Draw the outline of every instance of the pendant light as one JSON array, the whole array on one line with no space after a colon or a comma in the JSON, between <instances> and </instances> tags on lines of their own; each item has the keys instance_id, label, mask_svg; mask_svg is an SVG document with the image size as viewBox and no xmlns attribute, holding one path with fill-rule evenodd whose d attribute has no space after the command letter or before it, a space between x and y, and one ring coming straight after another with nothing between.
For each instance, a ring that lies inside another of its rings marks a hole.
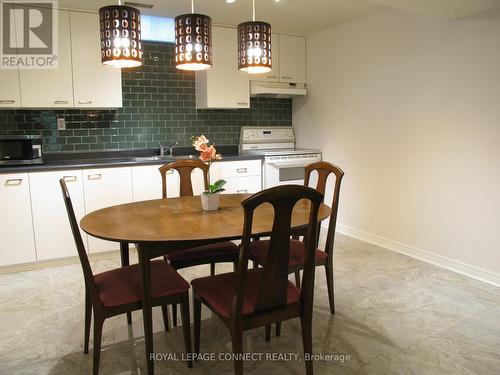
<instances>
[{"instance_id":1,"label":"pendant light","mask_svg":"<svg viewBox=\"0 0 500 375\"><path fill-rule=\"evenodd\" d=\"M143 53L141 40L140 11L136 8L122 5L120 0L117 5L113 5L100 8L99 12L100 20L101 52L101 60L104 65L119 68L129 68L141 66Z\"/></svg>"},{"instance_id":2,"label":"pendant light","mask_svg":"<svg viewBox=\"0 0 500 375\"><path fill-rule=\"evenodd\" d=\"M253 17L252 21L242 23L238 25L238 70L246 72L250 74L260 74L270 72L272 68L271 33L271 25L265 22L255 21L255 0L252 0Z\"/></svg>"},{"instance_id":3,"label":"pendant light","mask_svg":"<svg viewBox=\"0 0 500 375\"><path fill-rule=\"evenodd\" d=\"M202 14L194 14L194 0L191 0L191 13L180 15L175 18L175 34L176 38L175 59L175 64L177 69L194 71L205 70L212 67L212 22L210 17Z\"/></svg>"}]
</instances>

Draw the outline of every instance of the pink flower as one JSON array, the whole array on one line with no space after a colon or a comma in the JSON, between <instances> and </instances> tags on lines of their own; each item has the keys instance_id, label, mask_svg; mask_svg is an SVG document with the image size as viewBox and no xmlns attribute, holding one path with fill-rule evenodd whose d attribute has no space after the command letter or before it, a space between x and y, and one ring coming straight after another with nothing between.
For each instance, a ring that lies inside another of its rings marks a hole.
<instances>
[{"instance_id":1,"label":"pink flower","mask_svg":"<svg viewBox=\"0 0 500 375\"><path fill-rule=\"evenodd\" d=\"M195 138L194 136L193 139L193 146L197 151L201 151L206 148L209 141L204 135L202 135L200 136Z\"/></svg>"},{"instance_id":2,"label":"pink flower","mask_svg":"<svg viewBox=\"0 0 500 375\"><path fill-rule=\"evenodd\" d=\"M200 159L203 161L210 161L214 159L216 155L216 150L214 146L208 146L210 147L205 147L204 149L200 151Z\"/></svg>"}]
</instances>

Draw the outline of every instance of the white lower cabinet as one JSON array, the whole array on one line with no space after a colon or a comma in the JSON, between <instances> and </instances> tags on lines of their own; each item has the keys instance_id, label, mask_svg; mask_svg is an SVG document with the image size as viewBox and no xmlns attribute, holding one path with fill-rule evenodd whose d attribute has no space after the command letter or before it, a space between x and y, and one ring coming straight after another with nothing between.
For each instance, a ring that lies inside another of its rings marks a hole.
<instances>
[{"instance_id":1,"label":"white lower cabinet","mask_svg":"<svg viewBox=\"0 0 500 375\"><path fill-rule=\"evenodd\" d=\"M222 179L226 180L225 190L224 194L232 194L255 193L262 189L262 165L260 160L246 160L244 161L225 161L217 162L211 165L210 174L211 181L214 182L217 180Z\"/></svg>"},{"instance_id":2,"label":"white lower cabinet","mask_svg":"<svg viewBox=\"0 0 500 375\"><path fill-rule=\"evenodd\" d=\"M0 256L0 266L16 264L36 261L36 256L31 209L31 203L29 181L29 176L26 172L25 174L12 174L0 175L0 205L1 209L0 220L0 239L1 243Z\"/></svg>"},{"instance_id":3,"label":"white lower cabinet","mask_svg":"<svg viewBox=\"0 0 500 375\"><path fill-rule=\"evenodd\" d=\"M141 166L132 168L133 196L134 202L146 200L161 199L162 197L162 180L158 165L153 166ZM179 175L177 171L169 170L166 175L167 191L167 197L179 197Z\"/></svg>"},{"instance_id":4,"label":"white lower cabinet","mask_svg":"<svg viewBox=\"0 0 500 375\"><path fill-rule=\"evenodd\" d=\"M249 176L245 177L230 178L226 179L227 182L225 186L226 191L224 192L227 194L246 194L246 193L250 194L259 192L262 189L261 176Z\"/></svg>"},{"instance_id":5,"label":"white lower cabinet","mask_svg":"<svg viewBox=\"0 0 500 375\"><path fill-rule=\"evenodd\" d=\"M74 256L78 255L69 222L62 194L59 180L64 179L70 194L77 221L79 222L85 214L85 206L82 175L83 176L82 170L69 170L65 171L30 173L30 182L34 231L37 250L37 260L44 260ZM87 243L87 235L82 231L82 238L86 246Z\"/></svg>"},{"instance_id":6,"label":"white lower cabinet","mask_svg":"<svg viewBox=\"0 0 500 375\"><path fill-rule=\"evenodd\" d=\"M89 213L107 207L132 202L133 198L132 187L132 169L128 167L116 168L92 169L83 171L83 178L85 197L85 202L86 212ZM119 244L115 242L104 241L90 236L88 238L89 252L93 253L97 252L115 250L119 249ZM123 217L123 225L126 225L127 218Z\"/></svg>"}]
</instances>

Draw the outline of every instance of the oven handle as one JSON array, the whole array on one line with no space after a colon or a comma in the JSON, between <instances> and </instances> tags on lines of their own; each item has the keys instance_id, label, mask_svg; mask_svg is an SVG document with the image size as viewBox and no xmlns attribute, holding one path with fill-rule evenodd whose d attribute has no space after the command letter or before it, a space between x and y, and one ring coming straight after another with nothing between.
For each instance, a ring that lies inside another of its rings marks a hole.
<instances>
[{"instance_id":1,"label":"oven handle","mask_svg":"<svg viewBox=\"0 0 500 375\"><path fill-rule=\"evenodd\" d=\"M307 165L321 160L315 159L316 158L305 161L298 162L297 160L286 162L281 161L273 162L265 162L265 164L270 165L277 167L304 167L304 169Z\"/></svg>"}]
</instances>

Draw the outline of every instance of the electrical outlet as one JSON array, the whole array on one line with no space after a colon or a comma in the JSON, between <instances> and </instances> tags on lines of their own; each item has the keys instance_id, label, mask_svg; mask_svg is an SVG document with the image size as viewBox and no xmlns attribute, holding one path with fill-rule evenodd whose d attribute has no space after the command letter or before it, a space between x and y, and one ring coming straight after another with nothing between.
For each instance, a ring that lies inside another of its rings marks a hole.
<instances>
[{"instance_id":1,"label":"electrical outlet","mask_svg":"<svg viewBox=\"0 0 500 375\"><path fill-rule=\"evenodd\" d=\"M58 130L64 130L66 129L66 125L65 118L62 116L57 118L57 126Z\"/></svg>"}]
</instances>

